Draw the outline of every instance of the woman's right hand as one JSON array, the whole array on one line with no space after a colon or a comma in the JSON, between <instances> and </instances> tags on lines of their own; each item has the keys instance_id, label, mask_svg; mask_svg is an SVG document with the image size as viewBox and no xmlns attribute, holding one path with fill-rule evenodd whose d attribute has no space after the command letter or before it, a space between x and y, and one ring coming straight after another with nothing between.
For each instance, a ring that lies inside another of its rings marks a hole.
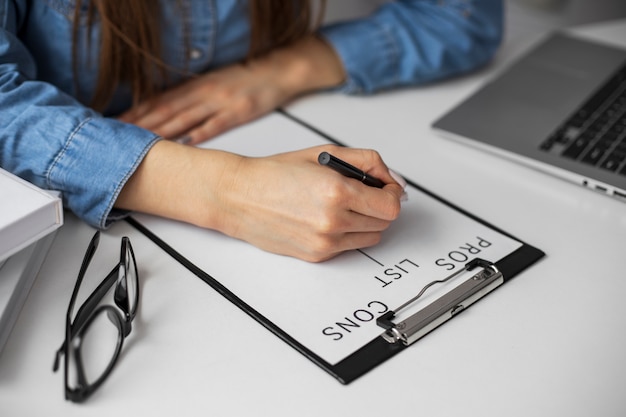
<instances>
[{"instance_id":1,"label":"woman's right hand","mask_svg":"<svg viewBox=\"0 0 626 417\"><path fill-rule=\"evenodd\" d=\"M260 158L250 158L219 151L194 148L162 140L154 146L124 188L116 203L117 207L145 212L184 221L217 230L271 252L295 257L312 262L323 261L347 250L371 246L379 241L382 233L399 214L403 189L392 177L387 167L375 151L346 148L328 145ZM321 151L327 151L385 182L385 187L381 189L370 187L317 164L317 157Z\"/></svg>"}]
</instances>

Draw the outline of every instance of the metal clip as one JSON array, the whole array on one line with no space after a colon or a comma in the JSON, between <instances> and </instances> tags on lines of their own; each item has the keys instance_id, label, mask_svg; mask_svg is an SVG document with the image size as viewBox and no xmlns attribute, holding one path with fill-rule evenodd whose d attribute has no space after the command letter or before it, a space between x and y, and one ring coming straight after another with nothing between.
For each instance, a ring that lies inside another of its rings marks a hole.
<instances>
[{"instance_id":1,"label":"metal clip","mask_svg":"<svg viewBox=\"0 0 626 417\"><path fill-rule=\"evenodd\" d=\"M464 268L441 280L436 280L429 283L414 297L394 310L388 311L377 319L377 324L386 330L381 336L390 343L402 342L406 345L410 345L437 327L464 310L470 305L499 286L504 282L504 277L494 264L480 258L476 258L466 264ZM392 319L402 310L417 300L433 285L445 283L453 279L464 272L472 270L478 266L484 268L449 292L401 322L393 324Z\"/></svg>"}]
</instances>

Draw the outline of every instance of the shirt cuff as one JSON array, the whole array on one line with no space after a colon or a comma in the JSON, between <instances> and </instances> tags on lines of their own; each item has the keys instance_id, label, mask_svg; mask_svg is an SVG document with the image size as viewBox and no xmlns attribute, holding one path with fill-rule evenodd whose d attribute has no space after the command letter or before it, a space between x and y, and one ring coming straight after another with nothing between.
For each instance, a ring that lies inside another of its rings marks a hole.
<instances>
[{"instance_id":1,"label":"shirt cuff","mask_svg":"<svg viewBox=\"0 0 626 417\"><path fill-rule=\"evenodd\" d=\"M51 188L63 190L64 205L90 225L102 229L108 227L111 223L125 216L127 212L113 209L114 204L123 187L155 142L161 138L150 131L112 119L101 117L85 119L71 134L64 147L52 163L48 177Z\"/></svg>"}]
</instances>

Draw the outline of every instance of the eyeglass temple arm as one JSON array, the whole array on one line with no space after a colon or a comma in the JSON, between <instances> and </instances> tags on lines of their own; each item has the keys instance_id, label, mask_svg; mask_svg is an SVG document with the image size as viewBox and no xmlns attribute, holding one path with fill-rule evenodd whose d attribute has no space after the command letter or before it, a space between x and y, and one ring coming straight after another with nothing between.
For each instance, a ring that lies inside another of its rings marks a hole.
<instances>
[{"instance_id":1,"label":"eyeglass temple arm","mask_svg":"<svg viewBox=\"0 0 626 417\"><path fill-rule=\"evenodd\" d=\"M79 309L72 324L72 328L78 331L86 321L86 319L95 308L116 281L118 269L117 265L105 278L85 301Z\"/></svg>"}]
</instances>

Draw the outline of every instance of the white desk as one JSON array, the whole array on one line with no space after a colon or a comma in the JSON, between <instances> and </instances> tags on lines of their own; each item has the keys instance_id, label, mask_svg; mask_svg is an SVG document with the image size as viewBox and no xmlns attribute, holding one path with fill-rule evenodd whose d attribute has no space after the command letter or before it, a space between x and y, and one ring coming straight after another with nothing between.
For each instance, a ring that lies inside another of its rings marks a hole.
<instances>
[{"instance_id":1,"label":"white desk","mask_svg":"<svg viewBox=\"0 0 626 417\"><path fill-rule=\"evenodd\" d=\"M480 81L510 59L514 54L505 49L491 69L449 83L383 94L373 99L322 94L293 104L289 110L350 145L378 148L395 170L547 252L547 257L451 322L348 386L343 386L224 299L124 222L104 234L91 271L108 271L119 253L119 236L130 235L142 276L142 306L119 364L105 384L87 403L78 406L63 400L63 376L51 372L54 353L62 341L65 312L80 260L93 231L69 214L0 360L0 416L178 415L245 416L258 415L311 416L369 415L480 416L623 416L626 411L626 321L621 307L626 289L624 250L626 242L626 205L509 162L437 137L428 127L432 120L479 85ZM626 44L626 22L584 30L595 35L617 34ZM531 42L517 42L520 51Z\"/></svg>"}]
</instances>

